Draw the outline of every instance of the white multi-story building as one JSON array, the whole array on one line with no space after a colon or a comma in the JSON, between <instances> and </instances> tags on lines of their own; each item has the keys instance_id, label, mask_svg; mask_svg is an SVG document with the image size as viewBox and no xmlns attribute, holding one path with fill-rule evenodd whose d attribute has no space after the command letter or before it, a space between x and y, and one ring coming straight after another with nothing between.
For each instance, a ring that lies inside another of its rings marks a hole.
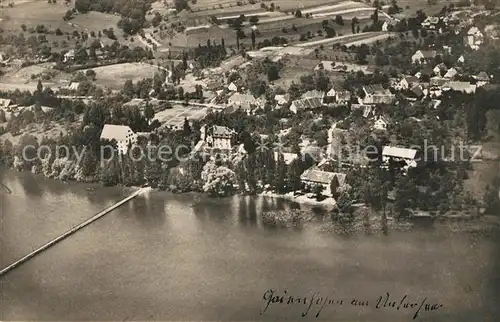
<instances>
[{"instance_id":1,"label":"white multi-story building","mask_svg":"<svg viewBox=\"0 0 500 322\"><path fill-rule=\"evenodd\" d=\"M133 132L129 126L119 125L114 125L106 124L103 129L101 133L100 139L115 140L117 143L118 152L122 154L126 154L129 146L135 144L137 141L137 134Z\"/></svg>"}]
</instances>

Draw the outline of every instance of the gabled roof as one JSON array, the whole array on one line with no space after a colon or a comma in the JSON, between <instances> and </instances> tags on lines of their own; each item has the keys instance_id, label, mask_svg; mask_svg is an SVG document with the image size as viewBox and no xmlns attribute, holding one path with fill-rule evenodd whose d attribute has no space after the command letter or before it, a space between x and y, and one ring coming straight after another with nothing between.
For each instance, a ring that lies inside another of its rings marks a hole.
<instances>
[{"instance_id":1,"label":"gabled roof","mask_svg":"<svg viewBox=\"0 0 500 322\"><path fill-rule=\"evenodd\" d=\"M256 102L256 100L254 96L249 94L235 93L229 99L232 103L237 104L255 104Z\"/></svg>"},{"instance_id":2,"label":"gabled roof","mask_svg":"<svg viewBox=\"0 0 500 322\"><path fill-rule=\"evenodd\" d=\"M433 24L437 24L439 21L439 17L429 16L424 20L423 24L426 23Z\"/></svg>"},{"instance_id":3,"label":"gabled roof","mask_svg":"<svg viewBox=\"0 0 500 322\"><path fill-rule=\"evenodd\" d=\"M388 157L393 157L407 159L414 159L417 153L417 150L413 149L402 148L390 146L384 146L383 148L382 155Z\"/></svg>"},{"instance_id":4,"label":"gabled roof","mask_svg":"<svg viewBox=\"0 0 500 322\"><path fill-rule=\"evenodd\" d=\"M298 100L293 101L292 104L294 106L298 109L311 109L318 108L322 106L322 98L313 97L311 98L306 98Z\"/></svg>"},{"instance_id":5,"label":"gabled roof","mask_svg":"<svg viewBox=\"0 0 500 322\"><path fill-rule=\"evenodd\" d=\"M481 32L478 27L474 26L470 28L467 33L469 35L475 35L479 33L481 33Z\"/></svg>"},{"instance_id":6,"label":"gabled roof","mask_svg":"<svg viewBox=\"0 0 500 322\"><path fill-rule=\"evenodd\" d=\"M337 173L324 171L313 169L308 169L300 176L301 180L306 181L317 183L326 184L330 184L335 177L336 177L338 181L340 186L343 186L345 183L346 175L342 173Z\"/></svg>"},{"instance_id":7,"label":"gabled roof","mask_svg":"<svg viewBox=\"0 0 500 322\"><path fill-rule=\"evenodd\" d=\"M303 99L308 98L321 98L321 100L324 96L326 94L322 91L315 90L311 90L303 94L302 97Z\"/></svg>"},{"instance_id":8,"label":"gabled roof","mask_svg":"<svg viewBox=\"0 0 500 322\"><path fill-rule=\"evenodd\" d=\"M376 93L381 94L385 94L389 91L386 89L385 90L381 84L374 84L372 85L367 85L363 86L363 88L367 94L374 94Z\"/></svg>"},{"instance_id":9,"label":"gabled roof","mask_svg":"<svg viewBox=\"0 0 500 322\"><path fill-rule=\"evenodd\" d=\"M78 90L79 84L78 82L71 82L68 87L69 90Z\"/></svg>"},{"instance_id":10,"label":"gabled roof","mask_svg":"<svg viewBox=\"0 0 500 322\"><path fill-rule=\"evenodd\" d=\"M470 84L469 82L452 81L445 83L443 86L444 88L459 92L472 93L474 93L476 89L476 85Z\"/></svg>"},{"instance_id":11,"label":"gabled roof","mask_svg":"<svg viewBox=\"0 0 500 322\"><path fill-rule=\"evenodd\" d=\"M404 80L409 84L415 83L419 82L419 79L415 76L410 76L412 75L408 76L407 76L402 79Z\"/></svg>"},{"instance_id":12,"label":"gabled roof","mask_svg":"<svg viewBox=\"0 0 500 322\"><path fill-rule=\"evenodd\" d=\"M424 58L435 58L437 54L438 53L434 50L419 50L414 54L416 54L420 52Z\"/></svg>"},{"instance_id":13,"label":"gabled roof","mask_svg":"<svg viewBox=\"0 0 500 322\"><path fill-rule=\"evenodd\" d=\"M227 127L223 126L214 125L210 130L213 137L222 138L232 138L234 131L233 131Z\"/></svg>"},{"instance_id":14,"label":"gabled roof","mask_svg":"<svg viewBox=\"0 0 500 322\"><path fill-rule=\"evenodd\" d=\"M127 140L127 134L131 131L132 131L129 126L121 125L115 125L105 124L100 137L102 139L106 139L110 140L114 139L117 141L123 141Z\"/></svg>"},{"instance_id":15,"label":"gabled roof","mask_svg":"<svg viewBox=\"0 0 500 322\"><path fill-rule=\"evenodd\" d=\"M412 88L411 91L416 97L422 97L424 95L423 91L420 86L416 86Z\"/></svg>"},{"instance_id":16,"label":"gabled roof","mask_svg":"<svg viewBox=\"0 0 500 322\"><path fill-rule=\"evenodd\" d=\"M456 69L452 67L453 68L448 69L448 70L444 76L446 78L452 78L458 74L456 73L458 73Z\"/></svg>"},{"instance_id":17,"label":"gabled roof","mask_svg":"<svg viewBox=\"0 0 500 322\"><path fill-rule=\"evenodd\" d=\"M338 100L343 100L347 101L350 100L351 96L351 92L347 90L340 90L336 92L336 96Z\"/></svg>"},{"instance_id":18,"label":"gabled roof","mask_svg":"<svg viewBox=\"0 0 500 322\"><path fill-rule=\"evenodd\" d=\"M479 81L489 81L490 78L489 77L487 73L483 71L481 72L477 75L474 78Z\"/></svg>"},{"instance_id":19,"label":"gabled roof","mask_svg":"<svg viewBox=\"0 0 500 322\"><path fill-rule=\"evenodd\" d=\"M0 98L0 106L1 108L5 108L9 106L11 102L11 100L9 99L4 99Z\"/></svg>"},{"instance_id":20,"label":"gabled roof","mask_svg":"<svg viewBox=\"0 0 500 322\"><path fill-rule=\"evenodd\" d=\"M444 78L438 77L432 77L430 80L430 85L433 86L442 86L448 82L448 80Z\"/></svg>"}]
</instances>

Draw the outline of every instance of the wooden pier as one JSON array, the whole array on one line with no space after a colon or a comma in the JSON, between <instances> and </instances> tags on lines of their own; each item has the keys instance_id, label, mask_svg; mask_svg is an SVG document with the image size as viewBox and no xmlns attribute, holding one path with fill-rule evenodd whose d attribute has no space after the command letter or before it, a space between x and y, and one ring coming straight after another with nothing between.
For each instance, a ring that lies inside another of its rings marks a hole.
<instances>
[{"instance_id":1,"label":"wooden pier","mask_svg":"<svg viewBox=\"0 0 500 322\"><path fill-rule=\"evenodd\" d=\"M20 265L47 249L71 235L75 233L79 230L90 224L112 211L136 197L144 192L145 192L151 189L149 187L145 187L140 189L124 199L111 206L107 208L80 224L56 238L52 240L38 248L6 267L0 270L0 277Z\"/></svg>"}]
</instances>

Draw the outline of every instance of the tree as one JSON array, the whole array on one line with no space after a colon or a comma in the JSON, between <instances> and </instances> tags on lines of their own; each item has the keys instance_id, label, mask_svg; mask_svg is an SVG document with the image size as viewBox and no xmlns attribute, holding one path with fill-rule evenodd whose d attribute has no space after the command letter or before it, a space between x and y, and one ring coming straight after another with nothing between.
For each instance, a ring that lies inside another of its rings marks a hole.
<instances>
[{"instance_id":1,"label":"tree","mask_svg":"<svg viewBox=\"0 0 500 322\"><path fill-rule=\"evenodd\" d=\"M267 73L268 81L271 82L275 80L279 79L279 70L277 66L276 65L272 65L267 69Z\"/></svg>"},{"instance_id":2,"label":"tree","mask_svg":"<svg viewBox=\"0 0 500 322\"><path fill-rule=\"evenodd\" d=\"M312 191L316 196L317 199L320 199L323 191L324 191L325 188L324 187L322 184L317 184L313 186Z\"/></svg>"},{"instance_id":3,"label":"tree","mask_svg":"<svg viewBox=\"0 0 500 322\"><path fill-rule=\"evenodd\" d=\"M192 134L192 130L190 125L188 119L185 117L183 125L183 136L186 137L191 135Z\"/></svg>"},{"instance_id":4,"label":"tree","mask_svg":"<svg viewBox=\"0 0 500 322\"><path fill-rule=\"evenodd\" d=\"M155 113L153 108L149 102L146 102L146 105L144 109L144 115L149 124L154 117Z\"/></svg>"},{"instance_id":5,"label":"tree","mask_svg":"<svg viewBox=\"0 0 500 322\"><path fill-rule=\"evenodd\" d=\"M375 9L371 17L373 21L373 24L377 24L379 20L378 15L378 9Z\"/></svg>"},{"instance_id":6,"label":"tree","mask_svg":"<svg viewBox=\"0 0 500 322\"><path fill-rule=\"evenodd\" d=\"M496 214L500 213L499 209L500 209L499 191L499 187L494 185L493 186L489 184L486 187L483 199L485 208L485 212L488 214Z\"/></svg>"},{"instance_id":7,"label":"tree","mask_svg":"<svg viewBox=\"0 0 500 322\"><path fill-rule=\"evenodd\" d=\"M259 18L257 16L253 16L249 18L249 22L254 25L255 25L259 22Z\"/></svg>"},{"instance_id":8,"label":"tree","mask_svg":"<svg viewBox=\"0 0 500 322\"><path fill-rule=\"evenodd\" d=\"M256 36L255 32L252 28L251 34L252 48L253 49L255 50Z\"/></svg>"},{"instance_id":9,"label":"tree","mask_svg":"<svg viewBox=\"0 0 500 322\"><path fill-rule=\"evenodd\" d=\"M335 175L330 184L330 191L332 195L336 200L338 196L338 191L337 191L340 186L337 176L336 177Z\"/></svg>"},{"instance_id":10,"label":"tree","mask_svg":"<svg viewBox=\"0 0 500 322\"><path fill-rule=\"evenodd\" d=\"M75 8L78 12L85 13L90 10L90 6L91 6L90 0L75 0Z\"/></svg>"},{"instance_id":11,"label":"tree","mask_svg":"<svg viewBox=\"0 0 500 322\"><path fill-rule=\"evenodd\" d=\"M295 13L295 17L300 18L302 17L302 13L301 10L297 9Z\"/></svg>"}]
</instances>

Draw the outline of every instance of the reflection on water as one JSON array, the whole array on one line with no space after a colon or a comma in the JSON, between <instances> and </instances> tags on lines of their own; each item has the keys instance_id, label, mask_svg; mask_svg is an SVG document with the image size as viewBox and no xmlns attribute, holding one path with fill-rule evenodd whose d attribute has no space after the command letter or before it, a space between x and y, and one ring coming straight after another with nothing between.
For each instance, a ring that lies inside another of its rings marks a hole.
<instances>
[{"instance_id":1,"label":"reflection on water","mask_svg":"<svg viewBox=\"0 0 500 322\"><path fill-rule=\"evenodd\" d=\"M267 316L259 316L263 293L270 287L306 296L314 291L333 296L348 298L358 296L374 300L387 292L400 296L406 294L444 304L443 311L430 315L423 315L422 320L437 321L485 321L486 313L498 318L500 295L498 234L470 233L423 227L406 232L391 231L390 227L361 218L360 233L340 236L334 233L322 231L313 223L302 229L273 229L262 225L260 213L272 210L310 209L319 222L329 219L329 214L320 208L299 205L280 199L240 196L232 198L214 199L191 194L177 195L161 192L154 192L141 196L112 212L1 278L0 299L3 320L110 320L264 320L301 320L301 310L292 308L272 309ZM91 185L66 184L34 177L30 174L0 173L3 182L14 192L1 197L3 211L0 238L0 263L2 267L65 231L127 195L129 190L102 188ZM327 309L320 319L359 321L411 321L411 315L403 312L371 309L355 310L340 310ZM354 231L353 222L338 223L347 231Z\"/></svg>"}]
</instances>

